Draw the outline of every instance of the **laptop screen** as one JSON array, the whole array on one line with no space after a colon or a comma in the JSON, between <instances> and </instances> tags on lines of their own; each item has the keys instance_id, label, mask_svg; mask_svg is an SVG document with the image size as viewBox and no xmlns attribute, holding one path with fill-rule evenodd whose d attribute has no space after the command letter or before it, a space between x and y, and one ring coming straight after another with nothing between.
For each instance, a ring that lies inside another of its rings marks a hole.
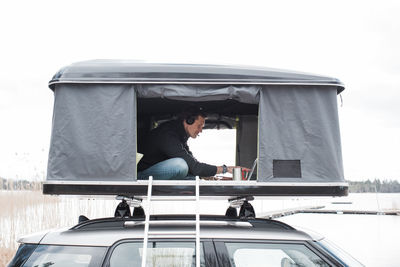
<instances>
[{"instance_id":1,"label":"laptop screen","mask_svg":"<svg viewBox=\"0 0 400 267\"><path fill-rule=\"evenodd\" d=\"M257 157L254 161L253 165L249 174L247 178L247 180L250 180L251 179L251 175L252 176L258 161L258 159Z\"/></svg>"}]
</instances>

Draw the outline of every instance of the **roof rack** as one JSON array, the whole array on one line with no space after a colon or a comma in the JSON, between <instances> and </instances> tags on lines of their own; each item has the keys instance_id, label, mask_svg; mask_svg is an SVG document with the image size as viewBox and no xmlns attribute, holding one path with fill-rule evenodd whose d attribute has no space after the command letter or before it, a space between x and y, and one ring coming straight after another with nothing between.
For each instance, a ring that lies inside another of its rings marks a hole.
<instances>
[{"instance_id":1,"label":"roof rack","mask_svg":"<svg viewBox=\"0 0 400 267\"><path fill-rule=\"evenodd\" d=\"M294 228L280 221L264 218L259 218L249 219L228 217L223 215L200 215L200 219L201 225L216 226L220 225L222 221L232 225L235 225L232 223L243 223L250 224L253 228L268 229L277 229L294 230ZM80 223L72 227L70 230L91 230L95 229L118 228L143 227L145 219L144 217L110 217L106 218L102 218L89 220ZM195 219L195 214L170 214L166 215L150 215L150 221L156 224L158 223L168 225L179 224L178 221L181 223L186 222L191 225L194 225Z\"/></svg>"}]
</instances>

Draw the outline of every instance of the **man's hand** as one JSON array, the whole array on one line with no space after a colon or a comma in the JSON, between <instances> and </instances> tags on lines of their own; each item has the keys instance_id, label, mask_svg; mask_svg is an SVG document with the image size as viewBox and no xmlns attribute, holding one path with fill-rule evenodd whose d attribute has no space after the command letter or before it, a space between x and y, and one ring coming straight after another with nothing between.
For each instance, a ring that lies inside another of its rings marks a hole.
<instances>
[{"instance_id":1,"label":"man's hand","mask_svg":"<svg viewBox=\"0 0 400 267\"><path fill-rule=\"evenodd\" d=\"M249 170L249 169L239 166L227 166L227 172L233 174L233 169L236 168L241 168L243 170ZM219 174L223 173L223 166L217 166L217 174Z\"/></svg>"}]
</instances>

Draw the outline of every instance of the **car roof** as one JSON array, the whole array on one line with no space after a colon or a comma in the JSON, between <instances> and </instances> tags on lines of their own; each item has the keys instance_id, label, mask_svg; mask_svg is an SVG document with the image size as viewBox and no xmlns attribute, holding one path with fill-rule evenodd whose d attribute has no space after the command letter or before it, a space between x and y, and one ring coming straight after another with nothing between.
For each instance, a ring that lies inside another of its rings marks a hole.
<instances>
[{"instance_id":1,"label":"car roof","mask_svg":"<svg viewBox=\"0 0 400 267\"><path fill-rule=\"evenodd\" d=\"M338 94L344 89L343 83L336 78L294 71L252 66L219 65L201 64L185 64L155 63L141 62L130 60L91 60L74 63L59 70L49 82L49 88L54 89L54 84L63 83L153 83L204 84L279 84L312 85L321 85L338 86Z\"/></svg>"},{"instance_id":2,"label":"car roof","mask_svg":"<svg viewBox=\"0 0 400 267\"><path fill-rule=\"evenodd\" d=\"M144 235L144 218L135 218L131 217L117 218L113 217L85 221L71 228L51 231L37 235L33 235L21 238L19 243L35 243L57 245L100 246L110 246L120 240L139 239L143 239ZM224 239L247 240L263 240L298 241L313 240L313 237L303 231L299 231L292 227L282 222L268 219L251 219L229 218L224 216L206 215L202 215L200 221L200 239ZM150 230L153 233L149 236L149 240L156 239L195 239L195 215L152 215L150 219Z\"/></svg>"}]
</instances>

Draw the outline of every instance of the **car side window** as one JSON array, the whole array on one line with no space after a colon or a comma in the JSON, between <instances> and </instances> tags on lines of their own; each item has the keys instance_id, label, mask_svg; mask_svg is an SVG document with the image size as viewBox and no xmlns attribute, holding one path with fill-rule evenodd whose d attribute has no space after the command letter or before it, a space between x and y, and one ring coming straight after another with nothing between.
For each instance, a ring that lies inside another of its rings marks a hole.
<instances>
[{"instance_id":1,"label":"car side window","mask_svg":"<svg viewBox=\"0 0 400 267\"><path fill-rule=\"evenodd\" d=\"M101 265L103 259L106 252L106 247L95 247L77 246L45 245L39 245L28 259L23 266L26 267L49 267L47 266L66 267L72 266L81 267L97 267Z\"/></svg>"},{"instance_id":2,"label":"car side window","mask_svg":"<svg viewBox=\"0 0 400 267\"><path fill-rule=\"evenodd\" d=\"M146 267L165 267L174 266L191 267L196 265L195 242L149 242L148 243ZM128 266L132 267L141 266L142 257L143 243L139 242L125 242L117 245L112 252L108 266L111 267L123 267ZM200 249L200 266L205 266L202 243Z\"/></svg>"},{"instance_id":3,"label":"car side window","mask_svg":"<svg viewBox=\"0 0 400 267\"><path fill-rule=\"evenodd\" d=\"M256 267L296 267L294 266L326 267L330 265L303 244L294 244L262 243L255 243L237 242L235 243L225 242L231 264L231 266L238 267L245 267L249 266Z\"/></svg>"}]
</instances>

